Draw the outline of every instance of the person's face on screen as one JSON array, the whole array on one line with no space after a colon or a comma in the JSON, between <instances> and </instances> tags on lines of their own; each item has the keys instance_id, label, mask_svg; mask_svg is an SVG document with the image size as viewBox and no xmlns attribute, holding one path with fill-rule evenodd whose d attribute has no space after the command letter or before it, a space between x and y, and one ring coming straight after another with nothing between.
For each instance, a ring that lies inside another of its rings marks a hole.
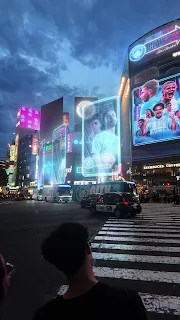
<instances>
[{"instance_id":1,"label":"person's face on screen","mask_svg":"<svg viewBox=\"0 0 180 320\"><path fill-rule=\"evenodd\" d=\"M157 105L154 111L156 115L156 119L157 117L158 119L162 117L163 112L163 108L160 104L158 107Z\"/></svg>"},{"instance_id":2,"label":"person's face on screen","mask_svg":"<svg viewBox=\"0 0 180 320\"><path fill-rule=\"evenodd\" d=\"M179 120L180 118L180 109L178 112L177 110L176 116Z\"/></svg>"},{"instance_id":3,"label":"person's face on screen","mask_svg":"<svg viewBox=\"0 0 180 320\"><path fill-rule=\"evenodd\" d=\"M91 125L91 129L94 134L98 134L101 130L101 124L99 120L100 119L95 119L91 122L90 127Z\"/></svg>"},{"instance_id":4,"label":"person's face on screen","mask_svg":"<svg viewBox=\"0 0 180 320\"><path fill-rule=\"evenodd\" d=\"M170 104L169 102L166 106L167 111L170 112L171 112L172 108L171 102Z\"/></svg>"},{"instance_id":5,"label":"person's face on screen","mask_svg":"<svg viewBox=\"0 0 180 320\"><path fill-rule=\"evenodd\" d=\"M152 94L152 90L150 89L146 89L148 88L143 87L140 94L141 99L143 102L147 102L150 98Z\"/></svg>"},{"instance_id":6,"label":"person's face on screen","mask_svg":"<svg viewBox=\"0 0 180 320\"><path fill-rule=\"evenodd\" d=\"M139 120L138 123L138 127L141 128L143 127L144 122L141 120Z\"/></svg>"},{"instance_id":7,"label":"person's face on screen","mask_svg":"<svg viewBox=\"0 0 180 320\"><path fill-rule=\"evenodd\" d=\"M176 90L176 85L173 81L172 83L169 83L165 84L162 90L162 94L165 99L170 100L172 99Z\"/></svg>"},{"instance_id":8,"label":"person's face on screen","mask_svg":"<svg viewBox=\"0 0 180 320\"><path fill-rule=\"evenodd\" d=\"M104 119L105 121L106 127L109 128L115 127L117 123L117 116L115 111L113 110L109 110L106 114Z\"/></svg>"},{"instance_id":9,"label":"person's face on screen","mask_svg":"<svg viewBox=\"0 0 180 320\"><path fill-rule=\"evenodd\" d=\"M151 118L152 116L151 111L152 110L148 109L146 111L146 118Z\"/></svg>"}]
</instances>

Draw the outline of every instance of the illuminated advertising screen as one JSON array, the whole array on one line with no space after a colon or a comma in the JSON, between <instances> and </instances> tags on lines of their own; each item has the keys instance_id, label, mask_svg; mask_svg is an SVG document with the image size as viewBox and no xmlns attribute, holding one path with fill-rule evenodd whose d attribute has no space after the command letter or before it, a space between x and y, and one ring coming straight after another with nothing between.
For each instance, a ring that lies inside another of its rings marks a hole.
<instances>
[{"instance_id":1,"label":"illuminated advertising screen","mask_svg":"<svg viewBox=\"0 0 180 320\"><path fill-rule=\"evenodd\" d=\"M15 161L15 145L11 145L10 148L10 161Z\"/></svg>"},{"instance_id":2,"label":"illuminated advertising screen","mask_svg":"<svg viewBox=\"0 0 180 320\"><path fill-rule=\"evenodd\" d=\"M72 151L72 133L68 133L67 138L66 144L68 145L66 147L67 153L71 153Z\"/></svg>"},{"instance_id":3,"label":"illuminated advertising screen","mask_svg":"<svg viewBox=\"0 0 180 320\"><path fill-rule=\"evenodd\" d=\"M136 69L155 59L160 58L161 60L172 59L174 55L180 50L180 19L174 21L160 27L150 32L142 37L132 44L129 48L129 63L130 73Z\"/></svg>"},{"instance_id":4,"label":"illuminated advertising screen","mask_svg":"<svg viewBox=\"0 0 180 320\"><path fill-rule=\"evenodd\" d=\"M105 99L96 101L87 105L83 108L82 129L82 172L83 176L87 177L94 176L112 176L112 174L118 174L121 162L120 135L120 104L119 97L113 97Z\"/></svg>"},{"instance_id":5,"label":"illuminated advertising screen","mask_svg":"<svg viewBox=\"0 0 180 320\"><path fill-rule=\"evenodd\" d=\"M17 121L18 126L35 130L40 130L40 111L35 109L30 108L25 106L21 106L18 112L17 117Z\"/></svg>"},{"instance_id":6,"label":"illuminated advertising screen","mask_svg":"<svg viewBox=\"0 0 180 320\"><path fill-rule=\"evenodd\" d=\"M52 178L53 176L52 171L53 167L52 162L52 152L53 148L52 146L52 142L47 142L49 143L45 143L45 147L43 153L43 175L44 185L51 185L53 181Z\"/></svg>"},{"instance_id":7,"label":"illuminated advertising screen","mask_svg":"<svg viewBox=\"0 0 180 320\"><path fill-rule=\"evenodd\" d=\"M39 135L37 134L33 134L32 139L32 155L37 155L38 153L39 139Z\"/></svg>"},{"instance_id":8,"label":"illuminated advertising screen","mask_svg":"<svg viewBox=\"0 0 180 320\"><path fill-rule=\"evenodd\" d=\"M67 112L63 112L63 125L68 126L69 126L69 113Z\"/></svg>"},{"instance_id":9,"label":"illuminated advertising screen","mask_svg":"<svg viewBox=\"0 0 180 320\"><path fill-rule=\"evenodd\" d=\"M38 188L40 188L43 184L44 186L44 170L45 158L44 160L45 152L45 140L44 140L40 143L39 148L39 155L38 172Z\"/></svg>"},{"instance_id":10,"label":"illuminated advertising screen","mask_svg":"<svg viewBox=\"0 0 180 320\"><path fill-rule=\"evenodd\" d=\"M179 139L180 137L180 74L177 74L158 81L159 80L154 79L148 81L140 87L136 88L132 91L132 116L133 138L133 142L134 146L136 146L154 143L170 140Z\"/></svg>"},{"instance_id":11,"label":"illuminated advertising screen","mask_svg":"<svg viewBox=\"0 0 180 320\"><path fill-rule=\"evenodd\" d=\"M62 125L61 125L53 131L52 142L52 168L52 179L54 184L63 184L65 183L66 173L66 126Z\"/></svg>"}]
</instances>

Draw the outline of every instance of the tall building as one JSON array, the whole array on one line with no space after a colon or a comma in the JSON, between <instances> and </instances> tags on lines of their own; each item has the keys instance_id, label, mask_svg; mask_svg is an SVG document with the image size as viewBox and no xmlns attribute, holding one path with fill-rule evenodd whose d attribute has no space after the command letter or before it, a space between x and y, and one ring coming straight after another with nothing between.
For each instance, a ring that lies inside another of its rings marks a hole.
<instances>
[{"instance_id":1,"label":"tall building","mask_svg":"<svg viewBox=\"0 0 180 320\"><path fill-rule=\"evenodd\" d=\"M161 26L144 35L133 43L128 49L128 53L123 74L121 80L120 91L122 111L126 120L129 118L129 126L124 126L124 146L129 148L129 153L132 157L130 163L132 166L132 177L135 182L147 185L149 187L160 185L175 185L179 183L180 173L180 74L180 18Z\"/></svg>"},{"instance_id":2,"label":"tall building","mask_svg":"<svg viewBox=\"0 0 180 320\"><path fill-rule=\"evenodd\" d=\"M12 152L14 159L14 172L12 180L12 186L13 186L19 185L19 171L18 167L19 161L18 159L19 155L19 142L23 137L27 135L31 135L35 132L39 133L40 127L40 120L41 114L39 110L33 109L25 106L21 106L18 111L17 114L16 128L15 145L15 151L13 147L13 152Z\"/></svg>"},{"instance_id":3,"label":"tall building","mask_svg":"<svg viewBox=\"0 0 180 320\"><path fill-rule=\"evenodd\" d=\"M39 187L51 185L55 183L64 183L65 178L66 160L66 138L68 114L64 114L64 119L63 118L63 97L62 97L45 105L41 107L41 117L40 136L39 159L38 185ZM63 124L63 119L65 123L67 124Z\"/></svg>"},{"instance_id":4,"label":"tall building","mask_svg":"<svg viewBox=\"0 0 180 320\"><path fill-rule=\"evenodd\" d=\"M39 139L39 135L36 131L34 133L26 135L19 140L18 156L17 167L17 185L21 188L25 189L26 188L32 188L37 186L38 172L38 157Z\"/></svg>"}]
</instances>

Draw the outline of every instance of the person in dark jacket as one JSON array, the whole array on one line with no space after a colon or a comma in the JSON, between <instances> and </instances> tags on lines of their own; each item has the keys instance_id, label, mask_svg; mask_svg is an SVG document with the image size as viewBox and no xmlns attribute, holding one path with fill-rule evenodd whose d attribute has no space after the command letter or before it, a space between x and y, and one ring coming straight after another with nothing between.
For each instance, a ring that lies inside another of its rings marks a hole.
<instances>
[{"instance_id":1,"label":"person in dark jacket","mask_svg":"<svg viewBox=\"0 0 180 320\"><path fill-rule=\"evenodd\" d=\"M66 275L68 282L68 289L63 295L59 295L40 308L35 314L33 319L35 320L74 319L84 320L115 319L113 318L124 320L146 320L146 311L139 294L133 291L122 288L115 288L98 281L93 271L93 258L87 230L84 226L78 223L63 223L45 239L42 245L42 253L45 259Z\"/></svg>"}]
</instances>

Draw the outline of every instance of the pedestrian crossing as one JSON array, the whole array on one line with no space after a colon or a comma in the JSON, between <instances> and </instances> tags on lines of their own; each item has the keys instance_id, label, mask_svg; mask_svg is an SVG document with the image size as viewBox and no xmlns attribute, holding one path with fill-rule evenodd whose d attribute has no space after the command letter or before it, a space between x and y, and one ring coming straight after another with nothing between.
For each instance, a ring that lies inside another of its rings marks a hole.
<instances>
[{"instance_id":1,"label":"pedestrian crossing","mask_svg":"<svg viewBox=\"0 0 180 320\"><path fill-rule=\"evenodd\" d=\"M16 202L12 201L0 201L0 205L5 205L14 204Z\"/></svg>"},{"instance_id":2,"label":"pedestrian crossing","mask_svg":"<svg viewBox=\"0 0 180 320\"><path fill-rule=\"evenodd\" d=\"M92 249L94 261L94 272L97 277L108 284L116 286L121 286L138 291L143 301L148 313L148 319L171 320L179 319L180 313L180 208L176 209L168 207L164 213L161 208L161 212L157 212L146 210L148 212L134 219L117 219L110 217L99 231L92 241Z\"/></svg>"}]
</instances>

